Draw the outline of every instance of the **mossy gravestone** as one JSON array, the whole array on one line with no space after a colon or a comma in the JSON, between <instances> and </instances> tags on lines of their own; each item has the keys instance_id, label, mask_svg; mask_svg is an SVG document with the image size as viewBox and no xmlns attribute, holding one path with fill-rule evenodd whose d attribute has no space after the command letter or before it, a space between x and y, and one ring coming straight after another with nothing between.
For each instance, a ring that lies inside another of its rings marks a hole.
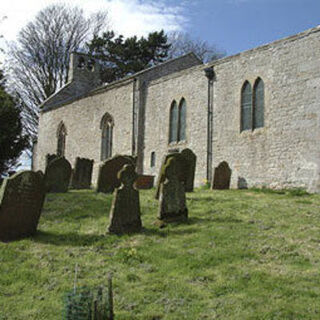
<instances>
[{"instance_id":1,"label":"mossy gravestone","mask_svg":"<svg viewBox=\"0 0 320 320\"><path fill-rule=\"evenodd\" d=\"M160 186L164 179L164 168L167 163L169 159L174 158L176 159L176 167L177 175L179 180L184 183L186 192L192 192L194 187L194 181L196 162L196 156L191 149L185 149L180 152L176 152L168 154L163 159L158 178L156 186L156 190L155 199L159 199Z\"/></svg>"},{"instance_id":2,"label":"mossy gravestone","mask_svg":"<svg viewBox=\"0 0 320 320\"><path fill-rule=\"evenodd\" d=\"M72 174L71 183L71 188L76 189L89 189L91 185L91 183L93 167L94 160L92 160L84 158L76 157L75 167Z\"/></svg>"},{"instance_id":3,"label":"mossy gravestone","mask_svg":"<svg viewBox=\"0 0 320 320\"><path fill-rule=\"evenodd\" d=\"M121 182L121 186L115 191L110 213L110 224L108 228L108 232L119 234L125 233L138 232L141 230L142 226L140 214L139 192L132 186L137 178L137 175L135 171L135 167L131 164L125 166L118 172L118 178Z\"/></svg>"},{"instance_id":4,"label":"mossy gravestone","mask_svg":"<svg viewBox=\"0 0 320 320\"><path fill-rule=\"evenodd\" d=\"M46 169L45 175L46 191L49 192L59 192L63 193L68 191L72 171L71 164L64 157L60 157L51 161Z\"/></svg>"},{"instance_id":5,"label":"mossy gravestone","mask_svg":"<svg viewBox=\"0 0 320 320\"><path fill-rule=\"evenodd\" d=\"M219 190L225 189L229 189L230 187L231 174L232 172L227 162L223 161L214 169L214 174L212 184L212 189L221 189Z\"/></svg>"},{"instance_id":6,"label":"mossy gravestone","mask_svg":"<svg viewBox=\"0 0 320 320\"><path fill-rule=\"evenodd\" d=\"M129 164L135 166L135 158L131 156L123 155L115 155L115 156L104 161L102 165L100 165L99 169L97 187L97 192L112 193L114 189L120 187L120 181L117 176L118 172L121 170L124 165Z\"/></svg>"},{"instance_id":7,"label":"mossy gravestone","mask_svg":"<svg viewBox=\"0 0 320 320\"><path fill-rule=\"evenodd\" d=\"M59 158L59 156L55 154L47 154L46 157L46 169L47 167L49 164L49 163L58 158Z\"/></svg>"},{"instance_id":8,"label":"mossy gravestone","mask_svg":"<svg viewBox=\"0 0 320 320\"><path fill-rule=\"evenodd\" d=\"M8 241L26 237L32 235L36 232L45 196L45 190L44 177L42 172L22 171L9 178L5 179L0 190L0 241Z\"/></svg>"},{"instance_id":9,"label":"mossy gravestone","mask_svg":"<svg viewBox=\"0 0 320 320\"><path fill-rule=\"evenodd\" d=\"M188 210L186 206L186 202L185 191L184 183L179 179L178 174L179 169L178 162L176 158L170 158L164 167L164 181L160 184L159 202L159 206L158 219L165 222L177 221L186 220L188 216Z\"/></svg>"}]
</instances>

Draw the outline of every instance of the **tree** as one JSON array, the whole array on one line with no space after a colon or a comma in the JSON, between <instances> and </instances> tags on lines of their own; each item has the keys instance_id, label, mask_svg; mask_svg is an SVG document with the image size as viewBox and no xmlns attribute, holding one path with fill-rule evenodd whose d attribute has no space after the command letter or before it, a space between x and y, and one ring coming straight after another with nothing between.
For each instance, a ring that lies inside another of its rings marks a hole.
<instances>
[{"instance_id":1,"label":"tree","mask_svg":"<svg viewBox=\"0 0 320 320\"><path fill-rule=\"evenodd\" d=\"M69 61L70 53L77 50L91 37L99 32L102 27L105 27L107 15L105 12L95 14L86 19L82 10L77 7L71 7L60 4L56 4L47 7L38 13L34 20L28 24L19 33L17 41L12 44L8 54L8 59L6 64L8 67L6 71L10 80L9 85L10 91L19 101L22 111L24 129L34 138L37 134L38 116L38 106L47 98L54 93L67 82L69 69Z\"/></svg>"},{"instance_id":2,"label":"tree","mask_svg":"<svg viewBox=\"0 0 320 320\"><path fill-rule=\"evenodd\" d=\"M18 159L22 152L28 144L27 136L22 134L22 126L20 113L21 111L15 103L14 99L5 91L4 86L4 81L2 71L0 71L0 177L7 173L7 172L18 164Z\"/></svg>"},{"instance_id":3,"label":"tree","mask_svg":"<svg viewBox=\"0 0 320 320\"><path fill-rule=\"evenodd\" d=\"M149 33L147 38L142 37L139 39L135 36L126 39L121 35L116 38L114 32L110 31L102 34L102 36L95 36L87 45L88 50L91 55L103 61L105 67L102 74L102 80L105 82L110 82L122 78L127 75L135 73L156 64L163 62L167 57L170 46L167 42L167 37L164 33L164 31Z\"/></svg>"},{"instance_id":4,"label":"tree","mask_svg":"<svg viewBox=\"0 0 320 320\"><path fill-rule=\"evenodd\" d=\"M168 34L168 41L171 45L168 54L168 58L172 59L187 53L193 52L205 63L209 61L218 59L226 55L225 53L218 50L214 44L210 44L206 41L199 39L195 39L191 37L188 33L177 31L173 31Z\"/></svg>"}]
</instances>

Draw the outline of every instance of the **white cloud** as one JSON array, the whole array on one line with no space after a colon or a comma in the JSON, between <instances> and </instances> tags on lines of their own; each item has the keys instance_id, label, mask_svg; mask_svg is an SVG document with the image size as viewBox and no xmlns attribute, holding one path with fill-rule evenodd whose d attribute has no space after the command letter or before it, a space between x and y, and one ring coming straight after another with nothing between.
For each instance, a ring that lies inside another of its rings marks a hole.
<instances>
[{"instance_id":1,"label":"white cloud","mask_svg":"<svg viewBox=\"0 0 320 320\"><path fill-rule=\"evenodd\" d=\"M176 6L168 6L161 0L156 1L150 0L140 1L142 0L71 0L67 1L43 0L29 0L25 1L17 0L11 0L9 1L1 1L0 14L0 18L4 16L8 17L0 24L0 32L4 37L5 40L14 40L18 32L26 23L34 18L38 11L53 3L66 3L70 5L77 5L83 8L89 14L101 10L107 10L110 16L112 27L116 32L127 36L131 36L135 34L139 36L147 34L152 31L163 29L167 31L183 29L187 21L183 16L184 5Z\"/></svg>"}]
</instances>

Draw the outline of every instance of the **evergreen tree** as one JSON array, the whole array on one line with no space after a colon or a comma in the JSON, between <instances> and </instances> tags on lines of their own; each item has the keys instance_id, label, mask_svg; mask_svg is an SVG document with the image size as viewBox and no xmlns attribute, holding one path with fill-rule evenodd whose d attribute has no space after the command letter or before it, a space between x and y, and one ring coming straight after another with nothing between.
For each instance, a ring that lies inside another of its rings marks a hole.
<instances>
[{"instance_id":1,"label":"evergreen tree","mask_svg":"<svg viewBox=\"0 0 320 320\"><path fill-rule=\"evenodd\" d=\"M2 176L15 166L22 151L26 148L28 144L28 140L26 136L22 134L22 126L20 114L20 110L15 103L13 99L5 90L4 85L4 81L2 72L0 70L0 177Z\"/></svg>"},{"instance_id":2,"label":"evergreen tree","mask_svg":"<svg viewBox=\"0 0 320 320\"><path fill-rule=\"evenodd\" d=\"M126 39L121 35L116 38L113 31L102 33L102 36L95 36L87 45L90 54L104 62L105 67L102 73L102 80L105 82L110 82L122 78L127 75L135 73L144 69L162 62L166 60L170 46L167 42L167 37L164 33L164 31L149 33L147 38L142 37L139 39L135 36Z\"/></svg>"}]
</instances>

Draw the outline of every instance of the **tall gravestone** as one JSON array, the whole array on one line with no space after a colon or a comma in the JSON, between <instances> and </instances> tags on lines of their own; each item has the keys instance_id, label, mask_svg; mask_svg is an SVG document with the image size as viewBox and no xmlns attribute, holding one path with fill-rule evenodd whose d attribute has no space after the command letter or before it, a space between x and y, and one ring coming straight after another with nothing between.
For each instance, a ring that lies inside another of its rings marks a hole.
<instances>
[{"instance_id":1,"label":"tall gravestone","mask_svg":"<svg viewBox=\"0 0 320 320\"><path fill-rule=\"evenodd\" d=\"M70 187L74 189L89 189L91 185L91 183L93 167L94 160L92 160L84 158L77 157L76 160L74 169L72 175Z\"/></svg>"},{"instance_id":2,"label":"tall gravestone","mask_svg":"<svg viewBox=\"0 0 320 320\"><path fill-rule=\"evenodd\" d=\"M100 165L99 169L97 187L97 192L112 193L114 189L120 186L120 181L117 175L124 165L129 164L135 166L135 158L131 156L123 155L115 155L115 156L104 161L102 165Z\"/></svg>"},{"instance_id":3,"label":"tall gravestone","mask_svg":"<svg viewBox=\"0 0 320 320\"><path fill-rule=\"evenodd\" d=\"M130 164L126 164L118 173L118 178L121 182L120 188L116 188L110 213L110 224L108 228L108 232L119 234L124 233L137 232L141 230L142 226L140 214L139 192L135 189L133 185L137 177L134 165Z\"/></svg>"},{"instance_id":4,"label":"tall gravestone","mask_svg":"<svg viewBox=\"0 0 320 320\"><path fill-rule=\"evenodd\" d=\"M163 159L158 178L156 186L156 191L155 198L159 200L160 186L164 179L164 168L167 163L169 159L174 158L176 159L176 167L177 175L180 181L184 183L185 187L185 191L189 192L193 192L194 181L196 162L196 155L189 149L185 149L180 152L176 152L168 154Z\"/></svg>"},{"instance_id":5,"label":"tall gravestone","mask_svg":"<svg viewBox=\"0 0 320 320\"><path fill-rule=\"evenodd\" d=\"M191 149L187 148L181 151L181 156L185 159L186 163L186 169L185 175L186 173L185 182L185 191L188 192L193 192L194 188L194 181L196 165L196 160L197 158L195 154Z\"/></svg>"},{"instance_id":6,"label":"tall gravestone","mask_svg":"<svg viewBox=\"0 0 320 320\"><path fill-rule=\"evenodd\" d=\"M46 191L49 192L59 192L63 193L68 191L72 170L71 165L68 160L63 157L52 160L46 169L45 175Z\"/></svg>"},{"instance_id":7,"label":"tall gravestone","mask_svg":"<svg viewBox=\"0 0 320 320\"><path fill-rule=\"evenodd\" d=\"M165 222L177 221L186 220L188 216L188 210L186 206L185 188L184 183L180 180L178 175L179 171L179 165L176 158L170 158L164 167L164 181L160 184L159 202L159 206L158 219Z\"/></svg>"},{"instance_id":8,"label":"tall gravestone","mask_svg":"<svg viewBox=\"0 0 320 320\"><path fill-rule=\"evenodd\" d=\"M223 161L214 169L214 172L212 184L212 189L221 189L219 190L225 189L229 189L230 187L231 174L232 172L227 162Z\"/></svg>"},{"instance_id":9,"label":"tall gravestone","mask_svg":"<svg viewBox=\"0 0 320 320\"><path fill-rule=\"evenodd\" d=\"M44 177L42 172L22 171L4 180L0 190L0 241L8 241L26 237L32 235L36 232L45 196L45 190Z\"/></svg>"}]
</instances>

